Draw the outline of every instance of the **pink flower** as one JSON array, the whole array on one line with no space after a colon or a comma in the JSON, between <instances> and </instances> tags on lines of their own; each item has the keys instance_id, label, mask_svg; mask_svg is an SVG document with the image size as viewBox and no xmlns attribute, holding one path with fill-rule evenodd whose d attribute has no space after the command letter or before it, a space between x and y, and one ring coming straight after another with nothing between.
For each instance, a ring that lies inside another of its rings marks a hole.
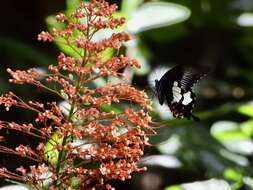
<instances>
[{"instance_id":1,"label":"pink flower","mask_svg":"<svg viewBox=\"0 0 253 190\"><path fill-rule=\"evenodd\" d=\"M42 31L38 36L38 40L41 41L47 42L46 41L52 42L54 39L52 35L50 33Z\"/></svg>"},{"instance_id":2,"label":"pink flower","mask_svg":"<svg viewBox=\"0 0 253 190\"><path fill-rule=\"evenodd\" d=\"M29 168L19 167L16 173L0 167L0 177L8 178L19 181L24 181L27 185L42 187L45 182L49 180L48 189L56 190L72 186L74 175L78 180L79 189L94 189L98 187L103 187L109 190L115 189L109 184L110 179L126 180L131 178L133 173L145 171L147 169L136 165L144 153L144 148L148 143L148 133L153 132L150 126L151 118L148 113L151 108L151 103L145 92L139 90L128 84L118 84L114 85L109 82L101 87L96 87L93 82L97 79L112 75L118 77L122 77L122 70L128 67L141 67L138 62L123 55L116 55L104 61L102 52L108 48L112 48L118 51L129 38L129 34L122 32L116 33L108 38L98 42L91 41L93 36L99 29L120 27L125 22L125 18L115 18L111 15L117 8L116 4L110 5L104 0L93 0L89 2L83 2L68 16L60 13L55 17L58 22L64 22L65 28L53 28L51 33L42 31L38 36L39 41L52 41L59 38L67 46L76 53L75 58L61 52L58 57L56 65L48 65L49 74L41 73L34 68L26 70L16 70L6 69L11 76L10 82L21 85L30 84L46 90L64 100L68 106L64 110L55 102L44 103L36 101L25 101L11 92L0 97L0 104L4 105L7 111L12 107L16 107L32 111L36 113L33 124L0 121L0 129L5 129L17 131L38 138L40 142L35 149L27 145L20 145L13 149L0 145L0 152L11 154L32 160L35 164ZM127 103L137 108L126 107ZM118 105L124 102L124 108ZM116 106L116 111L109 110ZM0 136L0 143L5 138ZM94 165L94 167L87 166Z\"/></svg>"}]
</instances>

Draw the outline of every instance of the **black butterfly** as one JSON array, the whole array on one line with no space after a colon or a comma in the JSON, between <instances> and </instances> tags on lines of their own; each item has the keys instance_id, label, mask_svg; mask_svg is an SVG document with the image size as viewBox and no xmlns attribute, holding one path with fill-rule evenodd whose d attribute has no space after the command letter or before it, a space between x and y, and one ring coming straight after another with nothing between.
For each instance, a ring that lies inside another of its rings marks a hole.
<instances>
[{"instance_id":1,"label":"black butterfly","mask_svg":"<svg viewBox=\"0 0 253 190\"><path fill-rule=\"evenodd\" d=\"M196 96L192 90L193 85L202 77L207 74L209 69L206 67L198 65L178 65L168 71L162 76L160 80L155 80L155 85L156 91L158 98L160 104L163 105L164 101L166 100L169 107L174 117L178 118L182 118L186 117L188 119L192 118L196 121L199 121L199 118L193 115L192 112L195 102Z\"/></svg>"}]
</instances>

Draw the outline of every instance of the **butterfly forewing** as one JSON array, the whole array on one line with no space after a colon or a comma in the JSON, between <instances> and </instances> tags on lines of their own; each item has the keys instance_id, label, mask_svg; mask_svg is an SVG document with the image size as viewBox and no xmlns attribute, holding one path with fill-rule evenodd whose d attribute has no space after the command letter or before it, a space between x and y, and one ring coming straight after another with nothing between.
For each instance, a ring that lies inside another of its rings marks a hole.
<instances>
[{"instance_id":1,"label":"butterfly forewing","mask_svg":"<svg viewBox=\"0 0 253 190\"><path fill-rule=\"evenodd\" d=\"M196 82L208 73L208 68L203 66L194 66L196 67L186 65L182 65L180 70L182 71L182 77L180 81L181 87L185 92L186 92L191 89Z\"/></svg>"}]
</instances>

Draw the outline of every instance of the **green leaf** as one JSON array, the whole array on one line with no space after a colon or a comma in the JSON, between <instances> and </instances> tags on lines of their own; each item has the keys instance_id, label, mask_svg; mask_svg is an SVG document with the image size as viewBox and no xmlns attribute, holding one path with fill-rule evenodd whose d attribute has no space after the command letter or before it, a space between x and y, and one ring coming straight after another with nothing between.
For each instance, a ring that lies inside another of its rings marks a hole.
<instances>
[{"instance_id":1,"label":"green leaf","mask_svg":"<svg viewBox=\"0 0 253 190\"><path fill-rule=\"evenodd\" d=\"M30 187L23 185L25 184L17 183L16 181L7 179L3 179L6 181L11 183L11 186L10 184L8 185L1 186L0 190L31 190L31 188L28 188ZM14 184L19 184L17 185L12 185Z\"/></svg>"},{"instance_id":2,"label":"green leaf","mask_svg":"<svg viewBox=\"0 0 253 190\"><path fill-rule=\"evenodd\" d=\"M247 116L252 117L253 117L253 105L251 104L247 104L249 105L243 105L238 108L238 112Z\"/></svg>"},{"instance_id":3,"label":"green leaf","mask_svg":"<svg viewBox=\"0 0 253 190\"><path fill-rule=\"evenodd\" d=\"M65 14L69 16L76 8L80 3L81 0L67 0L66 3L66 9Z\"/></svg>"},{"instance_id":4,"label":"green leaf","mask_svg":"<svg viewBox=\"0 0 253 190\"><path fill-rule=\"evenodd\" d=\"M84 53L83 50L80 49L75 46L67 44L66 45L66 41L65 39L61 37L57 37L55 42L58 48L62 51L67 55L72 56L70 57L80 58L83 53Z\"/></svg>"},{"instance_id":5,"label":"green leaf","mask_svg":"<svg viewBox=\"0 0 253 190\"><path fill-rule=\"evenodd\" d=\"M252 27L253 25L253 21L252 23L253 19L253 13L249 12L245 12L241 14L237 19L237 23L239 26L246 27Z\"/></svg>"},{"instance_id":6,"label":"green leaf","mask_svg":"<svg viewBox=\"0 0 253 190\"><path fill-rule=\"evenodd\" d=\"M141 3L143 3L144 0L122 0L121 7L121 12L123 13L126 18L130 18L135 10L136 10Z\"/></svg>"},{"instance_id":7,"label":"green leaf","mask_svg":"<svg viewBox=\"0 0 253 190\"><path fill-rule=\"evenodd\" d=\"M107 61L111 58L112 58L115 52L115 49L111 48L108 48L106 49L100 53L101 58L102 56L101 61L103 62Z\"/></svg>"},{"instance_id":8,"label":"green leaf","mask_svg":"<svg viewBox=\"0 0 253 190\"><path fill-rule=\"evenodd\" d=\"M80 58L83 53L84 53L82 49L80 49L73 45L67 44L67 41L62 37L57 37L54 42L55 42L56 46L67 55L70 56L77 58ZM48 26L48 30L51 32L53 28L63 29L66 26L64 25L66 24L57 22L57 21L54 16L50 16L46 18L46 22Z\"/></svg>"},{"instance_id":9,"label":"green leaf","mask_svg":"<svg viewBox=\"0 0 253 190\"><path fill-rule=\"evenodd\" d=\"M169 127L161 127L156 130L158 137L151 137L151 143L160 143L159 147L159 151L163 151L163 153L168 154L175 155L183 163L185 167L191 168L195 170L205 168L207 172L206 174L210 176L217 175L223 175L224 169L230 167L234 167L243 168L249 163L246 157L238 155L225 149L224 146L210 135L209 131L202 126L196 126L196 122L193 126L188 124L187 126L176 126L176 127L169 125ZM162 148L163 145L165 148L164 142L161 142L161 139L165 139L166 137L171 139L167 141L168 145L168 149ZM172 138L169 137L174 137L174 141ZM171 151L169 147L172 149Z\"/></svg>"},{"instance_id":10,"label":"green leaf","mask_svg":"<svg viewBox=\"0 0 253 190\"><path fill-rule=\"evenodd\" d=\"M56 151L56 145L61 144L62 144L63 140L63 137L61 136L56 132L55 132L45 145L45 156L44 154L45 160L46 160L50 163L56 165L58 160L59 153L57 149Z\"/></svg>"},{"instance_id":11,"label":"green leaf","mask_svg":"<svg viewBox=\"0 0 253 190\"><path fill-rule=\"evenodd\" d=\"M230 121L218 121L213 124L211 128L211 132L212 136L213 136L217 139L221 141L228 140L235 140L248 139L248 137L241 131L240 126L238 123Z\"/></svg>"},{"instance_id":12,"label":"green leaf","mask_svg":"<svg viewBox=\"0 0 253 190\"><path fill-rule=\"evenodd\" d=\"M56 146L63 143L63 136L61 135L56 131L48 141L46 142L45 147L45 153L44 157L46 161L47 160L50 163L56 165L58 161L59 152L58 151L56 148ZM72 139L70 136L67 140L67 142L71 140Z\"/></svg>"},{"instance_id":13,"label":"green leaf","mask_svg":"<svg viewBox=\"0 0 253 190\"><path fill-rule=\"evenodd\" d=\"M158 146L158 149L161 153L166 154L170 154L168 155L176 153L182 146L183 143L181 142L179 138L180 138L179 135L173 134L175 135L173 135L168 139L167 140L162 142L161 145Z\"/></svg>"},{"instance_id":14,"label":"green leaf","mask_svg":"<svg viewBox=\"0 0 253 190\"><path fill-rule=\"evenodd\" d=\"M183 190L183 188L178 185L175 185L167 187L163 190Z\"/></svg>"},{"instance_id":15,"label":"green leaf","mask_svg":"<svg viewBox=\"0 0 253 190\"><path fill-rule=\"evenodd\" d=\"M175 24L184 21L190 17L190 10L187 8L183 6L177 4L164 2L147 2L149 3L145 3L134 12L132 17L127 23L127 28L129 32L135 34L148 30L156 28L159 28Z\"/></svg>"},{"instance_id":16,"label":"green leaf","mask_svg":"<svg viewBox=\"0 0 253 190\"><path fill-rule=\"evenodd\" d=\"M127 26L126 21L123 25L119 26L112 31L116 32L124 32L126 30ZM112 18L119 18L123 17L126 18L126 17L122 12L118 11L117 11L115 12L114 12L112 16L114 17Z\"/></svg>"},{"instance_id":17,"label":"green leaf","mask_svg":"<svg viewBox=\"0 0 253 190\"><path fill-rule=\"evenodd\" d=\"M242 172L238 170L231 168L229 168L225 170L223 175L225 179L233 182L232 187L232 189L238 190L236 189L242 189L240 188L244 185L243 184L244 177Z\"/></svg>"},{"instance_id":18,"label":"green leaf","mask_svg":"<svg viewBox=\"0 0 253 190\"><path fill-rule=\"evenodd\" d=\"M247 185L249 189L253 189L253 178L248 176L244 176L243 181L245 185L246 183L246 187Z\"/></svg>"},{"instance_id":19,"label":"green leaf","mask_svg":"<svg viewBox=\"0 0 253 190\"><path fill-rule=\"evenodd\" d=\"M107 82L106 81L104 78L97 78L97 79L92 81L92 85L93 84L97 87L105 86Z\"/></svg>"},{"instance_id":20,"label":"green leaf","mask_svg":"<svg viewBox=\"0 0 253 190\"><path fill-rule=\"evenodd\" d=\"M241 128L242 126L235 122L227 121L220 121L215 123L214 123L211 128L211 134L225 146L230 151L238 153L242 155L248 155L252 154L253 148L253 144L250 139L250 136L244 132ZM243 158L239 159L238 157L238 161L241 160L241 162L245 163L245 164L249 162Z\"/></svg>"},{"instance_id":21,"label":"green leaf","mask_svg":"<svg viewBox=\"0 0 253 190\"><path fill-rule=\"evenodd\" d=\"M229 180L236 181L241 181L243 177L242 173L241 173L238 171L232 168L227 168L224 172L223 177L224 175L224 178Z\"/></svg>"},{"instance_id":22,"label":"green leaf","mask_svg":"<svg viewBox=\"0 0 253 190\"><path fill-rule=\"evenodd\" d=\"M249 137L253 137L253 120L249 120L249 121L244 122L240 124L241 129L243 133Z\"/></svg>"},{"instance_id":23,"label":"green leaf","mask_svg":"<svg viewBox=\"0 0 253 190\"><path fill-rule=\"evenodd\" d=\"M87 163L81 166L84 168L89 169L95 169L99 168L101 163L99 162L94 162L90 163Z\"/></svg>"},{"instance_id":24,"label":"green leaf","mask_svg":"<svg viewBox=\"0 0 253 190\"><path fill-rule=\"evenodd\" d=\"M136 59L141 65L141 69L133 67L134 74L135 73L138 75L146 75L150 70L150 65L148 64L148 60L147 60L149 56L150 56L148 51L146 47L140 45L138 40L134 39L132 39L125 44L127 48L127 55L128 57Z\"/></svg>"},{"instance_id":25,"label":"green leaf","mask_svg":"<svg viewBox=\"0 0 253 190\"><path fill-rule=\"evenodd\" d=\"M116 114L123 112L121 111L122 110L117 107L112 105L111 105L106 104L101 106L101 110L105 112L112 112L112 111Z\"/></svg>"},{"instance_id":26,"label":"green leaf","mask_svg":"<svg viewBox=\"0 0 253 190\"><path fill-rule=\"evenodd\" d=\"M212 178L212 179L207 180L203 181L195 181L191 183L187 183L180 185L182 186L184 190L196 190L194 189L202 190L206 189L211 190L231 190L231 188L229 184L224 180Z\"/></svg>"},{"instance_id":27,"label":"green leaf","mask_svg":"<svg viewBox=\"0 0 253 190\"><path fill-rule=\"evenodd\" d=\"M46 21L48 28L49 31L52 31L53 28L63 29L66 25L65 23L57 22L57 19L56 21L55 16L51 16L53 15L49 16L46 18Z\"/></svg>"},{"instance_id":28,"label":"green leaf","mask_svg":"<svg viewBox=\"0 0 253 190\"><path fill-rule=\"evenodd\" d=\"M79 189L80 185L80 178L76 177L72 177L74 178L71 178L71 188L74 189Z\"/></svg>"}]
</instances>

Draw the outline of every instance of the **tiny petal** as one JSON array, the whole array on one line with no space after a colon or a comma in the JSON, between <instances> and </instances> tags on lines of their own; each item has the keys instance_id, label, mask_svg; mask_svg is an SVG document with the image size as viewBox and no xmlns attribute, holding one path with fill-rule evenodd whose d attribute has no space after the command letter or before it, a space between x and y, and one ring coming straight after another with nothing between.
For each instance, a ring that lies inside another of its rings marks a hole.
<instances>
[{"instance_id":1,"label":"tiny petal","mask_svg":"<svg viewBox=\"0 0 253 190\"><path fill-rule=\"evenodd\" d=\"M39 34L38 35L38 40L41 41L46 42L47 41L51 42L55 39L54 38L50 33L43 31Z\"/></svg>"}]
</instances>

